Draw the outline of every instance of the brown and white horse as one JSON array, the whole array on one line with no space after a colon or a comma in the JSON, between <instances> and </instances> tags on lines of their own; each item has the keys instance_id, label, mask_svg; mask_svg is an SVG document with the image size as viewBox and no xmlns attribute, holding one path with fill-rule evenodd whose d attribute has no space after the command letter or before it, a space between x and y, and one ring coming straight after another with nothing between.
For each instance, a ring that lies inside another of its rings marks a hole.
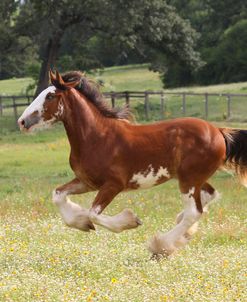
<instances>
[{"instance_id":1,"label":"brown and white horse","mask_svg":"<svg viewBox=\"0 0 247 302\"><path fill-rule=\"evenodd\" d=\"M50 72L51 85L40 94L23 113L18 122L21 130L29 132L36 128L46 127L58 121L63 122L71 146L70 165L75 174L75 178L70 182L59 187L53 193L53 200L59 209L66 224L71 227L86 231L94 228L94 224L102 226L114 232L120 232L124 230L138 227L142 223L131 210L127 209L114 216L103 215L102 212L119 192L155 186L174 178L178 180L184 206L184 210L177 216L177 225L171 230L165 234L159 233L150 241L149 248L154 255L169 255L179 248L185 245L195 231L195 227L208 203L216 197L217 192L207 181L220 167L233 167L244 181L247 168L247 132L243 130L233 130L218 128L203 120L192 118L184 118L144 125L136 125L127 120L129 116L128 109L116 110L109 108L106 104L97 86L80 72L69 72L61 76L58 72L54 73ZM68 195L85 193L97 190L98 192L90 210L85 209L69 200Z\"/></svg>"}]
</instances>

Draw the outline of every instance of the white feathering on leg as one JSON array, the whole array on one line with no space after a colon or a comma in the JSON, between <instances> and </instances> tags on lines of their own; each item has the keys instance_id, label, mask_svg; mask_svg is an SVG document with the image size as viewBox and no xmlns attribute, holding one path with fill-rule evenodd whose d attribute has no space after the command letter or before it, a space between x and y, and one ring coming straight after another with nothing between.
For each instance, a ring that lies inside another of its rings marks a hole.
<instances>
[{"instance_id":1,"label":"white feathering on leg","mask_svg":"<svg viewBox=\"0 0 247 302\"><path fill-rule=\"evenodd\" d=\"M78 229L84 231L88 231L91 229L89 228L94 229L93 225L89 219L89 210L83 208L79 205L73 202L67 197L67 193L65 192L59 193L61 192L54 191L53 194L53 201L57 206L66 225L70 227Z\"/></svg>"}]
</instances>

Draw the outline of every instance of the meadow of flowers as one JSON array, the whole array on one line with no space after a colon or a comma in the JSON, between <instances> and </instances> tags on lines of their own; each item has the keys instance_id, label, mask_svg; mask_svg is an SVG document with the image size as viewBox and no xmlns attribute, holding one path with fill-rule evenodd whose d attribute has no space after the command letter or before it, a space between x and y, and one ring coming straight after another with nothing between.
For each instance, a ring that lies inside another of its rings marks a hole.
<instances>
[{"instance_id":1,"label":"meadow of flowers","mask_svg":"<svg viewBox=\"0 0 247 302\"><path fill-rule=\"evenodd\" d=\"M57 186L71 179L72 175L68 163L68 149L67 141L60 132L53 135L45 133L34 137L28 137L13 135L0 140L0 301L76 301L114 301L118 302L169 301L247 301L247 192L231 175L220 172L210 181L222 194L222 198L211 206L209 214L205 214L201 222L199 231L187 247L169 258L158 262L150 260L150 255L146 247L147 240L158 230L165 231L172 227L176 215L181 209L180 195L175 180L150 190L135 191L119 195L105 211L110 214L116 214L126 207L133 209L144 222L138 229L115 234L98 227L96 232L85 233L65 227L51 200L51 191ZM72 199L88 208L94 197L94 193L73 197Z\"/></svg>"}]
</instances>

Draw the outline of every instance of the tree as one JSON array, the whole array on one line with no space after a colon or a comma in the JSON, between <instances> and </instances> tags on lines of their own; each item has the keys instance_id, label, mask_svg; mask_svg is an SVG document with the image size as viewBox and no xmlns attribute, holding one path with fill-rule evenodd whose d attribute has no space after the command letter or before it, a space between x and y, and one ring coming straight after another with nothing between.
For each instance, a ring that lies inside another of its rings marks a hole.
<instances>
[{"instance_id":1,"label":"tree","mask_svg":"<svg viewBox=\"0 0 247 302\"><path fill-rule=\"evenodd\" d=\"M66 35L70 32L79 40L71 40L72 45L69 46L78 49L78 45L86 44L89 40L96 36L109 41L127 53L134 49L141 56L147 60L151 60L157 63L157 57L162 56L162 64L169 65L168 62L179 59L194 67L198 66L200 61L198 53L194 51L197 35L188 22L179 17L174 8L162 0L86 0L87 1L75 0L45 1L34 0L26 0L22 5L18 20L18 26L20 33L25 35L32 39L33 42L39 45L39 53L42 63L37 91L37 94L46 87L48 83L48 72L49 68L54 66L56 61L59 57ZM154 64L153 66L163 73L166 70L161 64ZM82 50L81 57L83 57L83 47Z\"/></svg>"},{"instance_id":2,"label":"tree","mask_svg":"<svg viewBox=\"0 0 247 302\"><path fill-rule=\"evenodd\" d=\"M241 32L236 29L235 34L237 34L235 43L227 46L232 50L232 54L223 46L230 37L226 32L240 21L247 19L247 2L244 0L238 0L234 1L228 0L209 0L205 1L201 0L170 0L169 3L175 6L180 14L185 18L189 19L192 25L200 34L197 50L201 53L202 60L206 63L203 67L196 72L187 65L176 62L172 73L169 73L166 82L173 86L195 83L204 84L209 84L223 82L228 82L235 78L243 79L243 72L241 67L237 68L230 67L226 64L231 64L229 58L234 57L239 62L235 55L240 52L243 53L247 47L246 39L242 38ZM225 71L231 69L231 73Z\"/></svg>"},{"instance_id":3,"label":"tree","mask_svg":"<svg viewBox=\"0 0 247 302\"><path fill-rule=\"evenodd\" d=\"M29 37L21 35L16 32L16 18L18 14L18 1L12 0L2 0L0 3L0 79L8 78L14 76L23 76L29 63L36 60L36 50L31 41Z\"/></svg>"},{"instance_id":4,"label":"tree","mask_svg":"<svg viewBox=\"0 0 247 302\"><path fill-rule=\"evenodd\" d=\"M247 81L247 54L246 50L247 44L247 20L241 20L234 25L228 28L221 37L221 39L215 50L209 59L207 69L208 74L209 70L216 83L222 83L243 81Z\"/></svg>"}]
</instances>

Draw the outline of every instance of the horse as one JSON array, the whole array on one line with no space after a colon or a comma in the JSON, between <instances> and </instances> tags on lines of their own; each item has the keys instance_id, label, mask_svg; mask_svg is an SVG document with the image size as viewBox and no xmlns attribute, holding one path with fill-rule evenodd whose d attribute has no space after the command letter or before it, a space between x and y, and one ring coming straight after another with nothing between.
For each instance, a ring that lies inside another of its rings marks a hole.
<instances>
[{"instance_id":1,"label":"horse","mask_svg":"<svg viewBox=\"0 0 247 302\"><path fill-rule=\"evenodd\" d=\"M95 230L95 224L116 233L135 228L143 223L129 208L112 217L101 213L120 192L153 187L175 178L178 182L184 207L182 212L178 214L175 227L166 233L157 233L149 242L148 248L154 256L168 256L188 243L196 231L198 222L210 202L217 197L218 193L213 186L209 184L208 179L219 169L234 169L243 184L246 184L247 158L247 131L237 129L219 128L204 120L195 118L180 118L147 124L136 124L131 119L130 108L116 109L109 106L103 96L97 84L78 71L73 71L62 74L50 71L50 77L51 85L42 91L32 103L25 109L18 122L21 131L28 132L49 127L59 121L64 125L71 148L69 162L75 176L73 180L53 190L52 200L59 210L66 225L84 231ZM67 195L87 193L91 191L98 191L90 209L86 209L71 201Z\"/></svg>"}]
</instances>

